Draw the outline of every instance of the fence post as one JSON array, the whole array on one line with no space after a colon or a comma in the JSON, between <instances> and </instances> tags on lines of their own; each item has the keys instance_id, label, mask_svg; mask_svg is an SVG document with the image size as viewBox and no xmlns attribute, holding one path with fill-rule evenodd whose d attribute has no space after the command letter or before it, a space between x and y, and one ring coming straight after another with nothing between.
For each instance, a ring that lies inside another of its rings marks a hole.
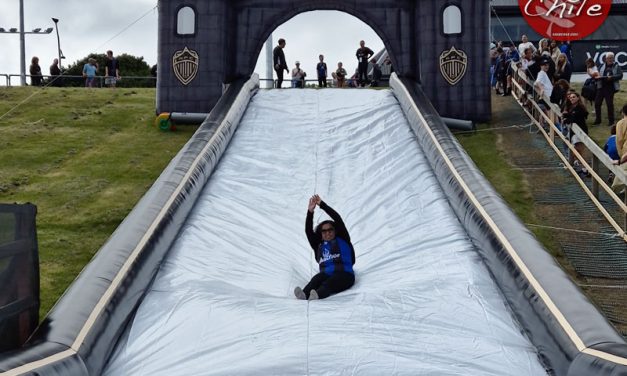
<instances>
[{"instance_id":1,"label":"fence post","mask_svg":"<svg viewBox=\"0 0 627 376\"><path fill-rule=\"evenodd\" d=\"M598 158L593 153L592 160L592 169L598 176L599 172L600 162ZM599 183L596 179L592 179L592 192L595 198L599 199Z\"/></svg>"},{"instance_id":2,"label":"fence post","mask_svg":"<svg viewBox=\"0 0 627 376\"><path fill-rule=\"evenodd\" d=\"M557 124L556 123L556 116L554 112L550 110L552 109L549 106L549 116L551 125L550 123L549 126L549 133L550 139L552 144L555 144L555 134L553 125Z\"/></svg>"}]
</instances>

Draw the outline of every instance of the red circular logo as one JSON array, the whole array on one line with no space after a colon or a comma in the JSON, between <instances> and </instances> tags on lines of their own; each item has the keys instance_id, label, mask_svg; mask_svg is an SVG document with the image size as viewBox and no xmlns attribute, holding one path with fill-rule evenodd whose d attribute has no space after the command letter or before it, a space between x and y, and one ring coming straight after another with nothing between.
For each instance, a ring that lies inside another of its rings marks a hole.
<instances>
[{"instance_id":1,"label":"red circular logo","mask_svg":"<svg viewBox=\"0 0 627 376\"><path fill-rule=\"evenodd\" d=\"M560 41L570 41L582 39L598 29L608 16L611 6L612 0L519 0L519 6L525 19L532 28L544 37Z\"/></svg>"}]
</instances>

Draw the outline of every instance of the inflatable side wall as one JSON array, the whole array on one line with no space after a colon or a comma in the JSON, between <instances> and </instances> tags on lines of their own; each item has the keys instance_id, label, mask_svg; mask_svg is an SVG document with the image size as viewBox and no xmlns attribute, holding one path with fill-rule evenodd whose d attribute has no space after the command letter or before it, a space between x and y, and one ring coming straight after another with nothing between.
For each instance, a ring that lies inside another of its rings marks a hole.
<instances>
[{"instance_id":1,"label":"inflatable side wall","mask_svg":"<svg viewBox=\"0 0 627 376\"><path fill-rule=\"evenodd\" d=\"M393 74L390 84L422 147L452 207L482 256L523 328L538 351L544 364L556 375L627 375L627 345L623 339L575 285L507 205L481 173L454 137L430 103L418 84L406 79L400 79Z\"/></svg>"}]
</instances>

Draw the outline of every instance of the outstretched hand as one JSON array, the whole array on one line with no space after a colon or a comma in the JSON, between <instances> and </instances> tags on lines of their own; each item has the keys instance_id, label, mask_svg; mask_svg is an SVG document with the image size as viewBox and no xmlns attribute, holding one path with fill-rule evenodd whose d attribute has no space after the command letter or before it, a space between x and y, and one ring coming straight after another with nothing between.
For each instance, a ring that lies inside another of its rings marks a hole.
<instances>
[{"instance_id":1,"label":"outstretched hand","mask_svg":"<svg viewBox=\"0 0 627 376\"><path fill-rule=\"evenodd\" d=\"M317 204L318 206L322 200L321 199L319 196L320 195L315 194L309 199L308 210L309 212L313 212Z\"/></svg>"}]
</instances>

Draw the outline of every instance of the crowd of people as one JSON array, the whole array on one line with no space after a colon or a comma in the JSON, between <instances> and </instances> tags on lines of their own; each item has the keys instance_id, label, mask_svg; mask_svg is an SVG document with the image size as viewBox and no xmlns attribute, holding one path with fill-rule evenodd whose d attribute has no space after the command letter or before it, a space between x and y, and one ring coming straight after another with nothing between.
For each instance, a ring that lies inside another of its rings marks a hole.
<instances>
[{"instance_id":1,"label":"crowd of people","mask_svg":"<svg viewBox=\"0 0 627 376\"><path fill-rule=\"evenodd\" d=\"M525 89L526 93L521 96L522 105L532 108L529 99L534 95L540 108L548 115L554 104L559 110L559 118L556 124L575 147L579 154L583 154L585 150L584 143L572 130L571 124L576 124L588 135L587 118L593 107L595 116L593 126L602 124L602 106L604 101L607 108L607 125L615 130L614 94L619 91L623 73L612 52L608 52L602 56L602 64L598 68L592 58L586 60L588 78L579 93L571 87L573 56L570 42L560 42L544 38L539 41L537 45L529 41L527 35L522 35L521 42L517 47L514 43L502 42L492 43L490 52L491 62L491 85L497 94L506 96L511 94L513 82L516 77L515 72L521 73L519 82ZM589 176L589 172L582 166L571 152L568 159L580 176ZM526 85L529 80L534 85ZM627 161L627 149L625 155Z\"/></svg>"},{"instance_id":2,"label":"crowd of people","mask_svg":"<svg viewBox=\"0 0 627 376\"><path fill-rule=\"evenodd\" d=\"M62 73L59 64L59 60L55 58L49 69L49 77L47 81L45 80L40 66L38 57L34 56L31 60L29 71L32 86L41 86L45 85L56 86L62 86L63 81L61 77ZM121 79L120 72L120 66L118 60L113 56L113 52L110 50L106 52L106 59L104 75L105 79L105 85L109 87L114 88L117 82ZM95 87L95 80L99 67L95 58L89 58L87 62L83 65L82 75L85 81L85 87L91 88Z\"/></svg>"},{"instance_id":3,"label":"crowd of people","mask_svg":"<svg viewBox=\"0 0 627 376\"><path fill-rule=\"evenodd\" d=\"M358 62L358 66L353 75L349 77L342 61L337 63L337 68L330 72L322 54L319 55L319 61L316 66L316 70L318 87L323 88L328 87L329 75L332 80L332 86L340 88L349 87L363 87L367 86L374 87L379 86L384 75L389 75L393 71L391 60L387 56L380 65L373 57L375 53L365 45L365 41L361 40L359 44L360 45L355 54ZM287 64L284 51L286 44L285 39L281 38L273 51L273 59L274 69L277 76L276 87L281 89L284 78L284 72L291 74L291 88L302 88L306 86L306 81L307 73L301 68L299 60L295 62L295 67L290 71ZM369 67L372 67L372 75L368 74Z\"/></svg>"}]
</instances>

